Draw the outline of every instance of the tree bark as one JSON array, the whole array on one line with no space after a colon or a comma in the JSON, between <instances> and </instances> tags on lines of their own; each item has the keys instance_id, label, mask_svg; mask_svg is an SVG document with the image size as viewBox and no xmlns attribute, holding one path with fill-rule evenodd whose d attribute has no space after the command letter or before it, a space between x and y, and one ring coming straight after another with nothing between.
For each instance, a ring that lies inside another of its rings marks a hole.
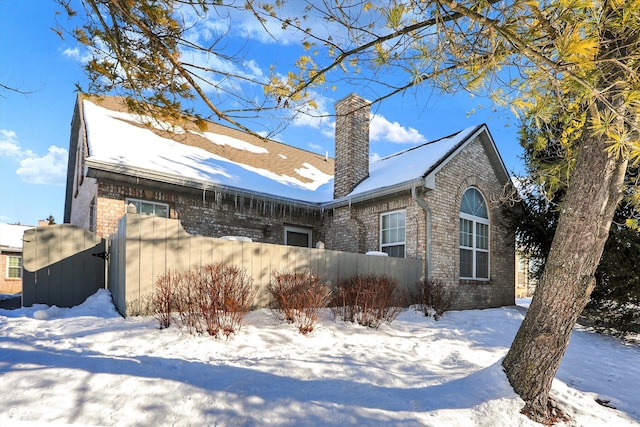
<instances>
[{"instance_id":1,"label":"tree bark","mask_svg":"<svg viewBox=\"0 0 640 427\"><path fill-rule=\"evenodd\" d=\"M548 399L553 379L568 345L574 324L586 304L595 285L594 275L603 251L615 210L621 198L627 162L609 155L605 150L608 142L592 135L583 140L578 148L578 155L562 208L556 232L543 274L527 314L502 365L513 388L526 402L525 410L534 420L543 421L548 418Z\"/></svg>"},{"instance_id":2,"label":"tree bark","mask_svg":"<svg viewBox=\"0 0 640 427\"><path fill-rule=\"evenodd\" d=\"M526 403L525 410L531 418L542 422L549 418L548 402L551 385L568 344L575 322L584 308L595 285L595 272L603 252L615 210L623 195L624 178L628 163L628 154L615 156L606 151L611 143L603 134L596 133L595 127L587 126L577 148L577 157L562 205L556 231L545 266L545 270L524 320L503 363L506 374L514 389ZM637 138L637 119L635 110L625 105L625 94L629 87L629 70L637 67L631 54L637 50L640 35L636 29L624 24L624 3L604 1L602 10L603 22L600 31L600 48L595 62L599 76L597 96L589 105L587 123L598 123L603 114L616 112L619 128L634 129L629 134Z\"/></svg>"}]
</instances>

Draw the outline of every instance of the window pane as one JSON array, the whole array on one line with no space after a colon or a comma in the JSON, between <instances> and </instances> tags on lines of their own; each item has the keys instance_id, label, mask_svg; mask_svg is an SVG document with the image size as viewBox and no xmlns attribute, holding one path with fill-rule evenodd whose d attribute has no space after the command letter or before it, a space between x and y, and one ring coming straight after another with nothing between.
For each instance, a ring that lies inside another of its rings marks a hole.
<instances>
[{"instance_id":1,"label":"window pane","mask_svg":"<svg viewBox=\"0 0 640 427\"><path fill-rule=\"evenodd\" d=\"M382 251L387 253L391 257L405 258L405 246L403 245L396 245L394 246L387 246L382 248Z\"/></svg>"},{"instance_id":2,"label":"window pane","mask_svg":"<svg viewBox=\"0 0 640 427\"><path fill-rule=\"evenodd\" d=\"M473 277L472 254L474 253L470 250L462 249L460 251L460 277L470 278Z\"/></svg>"},{"instance_id":3,"label":"window pane","mask_svg":"<svg viewBox=\"0 0 640 427\"><path fill-rule=\"evenodd\" d=\"M473 210L470 193L468 190L463 196L461 203L461 212L468 214L472 214Z\"/></svg>"},{"instance_id":4,"label":"window pane","mask_svg":"<svg viewBox=\"0 0 640 427\"><path fill-rule=\"evenodd\" d=\"M7 275L8 278L21 278L22 270L22 257L16 256L9 256L7 266L8 264Z\"/></svg>"},{"instance_id":5,"label":"window pane","mask_svg":"<svg viewBox=\"0 0 640 427\"><path fill-rule=\"evenodd\" d=\"M460 206L460 277L479 279L489 279L489 235L488 212L485 200L480 191L475 188L469 188L463 195Z\"/></svg>"},{"instance_id":6,"label":"window pane","mask_svg":"<svg viewBox=\"0 0 640 427\"><path fill-rule=\"evenodd\" d=\"M396 212L382 215L381 223L382 222L380 241L382 245L397 243L405 243L405 212Z\"/></svg>"},{"instance_id":7,"label":"window pane","mask_svg":"<svg viewBox=\"0 0 640 427\"><path fill-rule=\"evenodd\" d=\"M488 215L484 199L481 194L478 190L474 188L469 188L465 193L461 201L461 212L471 215L480 217L488 219Z\"/></svg>"},{"instance_id":8,"label":"window pane","mask_svg":"<svg viewBox=\"0 0 640 427\"><path fill-rule=\"evenodd\" d=\"M480 251L476 253L476 278L489 279L488 258L488 252L480 252Z\"/></svg>"},{"instance_id":9,"label":"window pane","mask_svg":"<svg viewBox=\"0 0 640 427\"><path fill-rule=\"evenodd\" d=\"M287 231L287 245L292 246L306 247L310 247L309 236L307 233L303 233L291 231Z\"/></svg>"},{"instance_id":10,"label":"window pane","mask_svg":"<svg viewBox=\"0 0 640 427\"><path fill-rule=\"evenodd\" d=\"M472 247L473 238L472 233L472 221L460 218L460 245L467 247Z\"/></svg>"},{"instance_id":11,"label":"window pane","mask_svg":"<svg viewBox=\"0 0 640 427\"><path fill-rule=\"evenodd\" d=\"M155 215L159 217L169 218L168 217L168 210L167 206L161 205L156 205L155 208Z\"/></svg>"},{"instance_id":12,"label":"window pane","mask_svg":"<svg viewBox=\"0 0 640 427\"><path fill-rule=\"evenodd\" d=\"M154 205L149 203L141 203L140 209L140 213L142 214L149 215L153 215L154 213Z\"/></svg>"},{"instance_id":13,"label":"window pane","mask_svg":"<svg viewBox=\"0 0 640 427\"><path fill-rule=\"evenodd\" d=\"M476 233L477 231L476 240L476 248L481 249L488 249L488 245L489 241L488 236L488 224L476 223Z\"/></svg>"},{"instance_id":14,"label":"window pane","mask_svg":"<svg viewBox=\"0 0 640 427\"><path fill-rule=\"evenodd\" d=\"M147 215L151 215L160 217L169 218L169 208L167 204L141 201L142 200L127 199L126 202L127 205L131 204L136 207L136 213Z\"/></svg>"}]
</instances>

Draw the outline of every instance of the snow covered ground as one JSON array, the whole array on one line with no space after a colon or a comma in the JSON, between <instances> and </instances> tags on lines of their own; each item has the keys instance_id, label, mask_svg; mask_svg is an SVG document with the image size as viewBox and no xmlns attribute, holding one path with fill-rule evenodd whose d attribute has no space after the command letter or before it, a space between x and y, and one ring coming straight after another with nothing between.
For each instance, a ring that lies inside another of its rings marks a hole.
<instances>
[{"instance_id":1,"label":"snow covered ground","mask_svg":"<svg viewBox=\"0 0 640 427\"><path fill-rule=\"evenodd\" d=\"M292 326L276 320L267 309L250 313L241 332L227 341L191 335L175 326L161 331L153 318L121 318L114 309L108 291L102 290L78 307L70 309L42 306L0 312L0 426L64 425L139 426L187 425L252 426L274 425L281 426L419 426L536 426L519 412L523 403L510 388L500 364L525 313L523 306L448 313L438 322L410 309L404 312L392 323L375 330L334 320L328 311L312 333L304 337ZM552 395L573 419L568 425L587 426L640 425L640 348L577 327L553 386ZM596 403L596 398L609 402L615 410Z\"/></svg>"}]
</instances>

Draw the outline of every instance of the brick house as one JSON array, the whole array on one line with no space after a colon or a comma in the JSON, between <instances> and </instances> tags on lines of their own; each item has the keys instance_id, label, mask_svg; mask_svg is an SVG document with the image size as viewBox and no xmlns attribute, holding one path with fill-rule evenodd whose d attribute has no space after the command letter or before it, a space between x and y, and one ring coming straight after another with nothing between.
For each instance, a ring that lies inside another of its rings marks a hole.
<instances>
[{"instance_id":1,"label":"brick house","mask_svg":"<svg viewBox=\"0 0 640 427\"><path fill-rule=\"evenodd\" d=\"M5 294L14 294L22 291L22 266L23 244L23 237L24 231L34 227L20 225L0 223L0 293Z\"/></svg>"},{"instance_id":2,"label":"brick house","mask_svg":"<svg viewBox=\"0 0 640 427\"><path fill-rule=\"evenodd\" d=\"M425 277L440 280L457 290L456 308L465 309L514 304L514 242L501 225L501 208L492 202L510 179L486 125L471 127L443 138L413 147L369 164L369 128L370 112L368 102L353 93L336 103L335 159L261 138L213 123L207 123L204 130L187 123L169 125L158 120L128 113L121 100L114 98L78 98L73 117L70 144L64 222L87 228L105 237L115 232L118 220L125 212L127 205L134 205L139 212L179 219L188 233L212 237L241 236L260 242L313 247L321 243L328 249L362 253L374 251L396 256L423 260Z\"/></svg>"}]
</instances>

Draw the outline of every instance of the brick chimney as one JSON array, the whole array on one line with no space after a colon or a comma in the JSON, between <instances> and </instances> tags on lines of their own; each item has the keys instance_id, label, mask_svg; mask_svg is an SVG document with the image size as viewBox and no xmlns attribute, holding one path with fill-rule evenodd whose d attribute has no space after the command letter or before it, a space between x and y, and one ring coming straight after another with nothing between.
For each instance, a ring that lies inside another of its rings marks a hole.
<instances>
[{"instance_id":1,"label":"brick chimney","mask_svg":"<svg viewBox=\"0 0 640 427\"><path fill-rule=\"evenodd\" d=\"M369 136L370 108L369 101L353 93L335 103L336 118L335 135L334 186L334 198L338 199L347 195L363 180L369 176Z\"/></svg>"}]
</instances>

